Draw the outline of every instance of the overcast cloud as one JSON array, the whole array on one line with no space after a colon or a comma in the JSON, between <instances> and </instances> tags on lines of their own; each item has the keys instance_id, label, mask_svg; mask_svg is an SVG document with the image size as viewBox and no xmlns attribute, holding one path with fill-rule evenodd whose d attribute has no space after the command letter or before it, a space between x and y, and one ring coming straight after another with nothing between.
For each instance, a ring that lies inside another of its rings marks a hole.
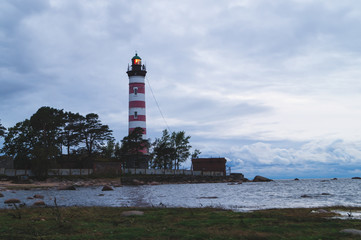
<instances>
[{"instance_id":1,"label":"overcast cloud","mask_svg":"<svg viewBox=\"0 0 361 240\"><path fill-rule=\"evenodd\" d=\"M192 138L193 146L200 149L203 156L225 156L232 171L243 172L247 178L259 174L275 178L312 177L348 177L361 174L361 93L361 43L361 2L356 0L333 1L283 0L274 1L258 0L220 1L216 0L178 1L163 0L147 1L95 0L91 1L57 0L2 0L0 4L0 116L2 124L8 127L31 116L40 106L49 106L83 114L94 112L99 114L103 123L108 124L114 131L115 139L120 140L127 134L128 106L128 78L126 74L127 66L136 50L147 66L147 76L171 131L185 130ZM159 137L166 126L158 110L148 84L146 93L147 107L147 129L149 138ZM190 167L189 161L183 167Z\"/></svg>"}]
</instances>

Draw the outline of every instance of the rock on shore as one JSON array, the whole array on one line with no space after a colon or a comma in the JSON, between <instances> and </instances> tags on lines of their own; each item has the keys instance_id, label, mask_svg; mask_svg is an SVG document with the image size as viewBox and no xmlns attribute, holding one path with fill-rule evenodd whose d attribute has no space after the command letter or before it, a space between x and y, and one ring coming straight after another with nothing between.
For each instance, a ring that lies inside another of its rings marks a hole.
<instances>
[{"instance_id":1,"label":"rock on shore","mask_svg":"<svg viewBox=\"0 0 361 240\"><path fill-rule=\"evenodd\" d=\"M4 201L5 204L20 203L20 200L15 198L11 198L13 199L8 199Z\"/></svg>"},{"instance_id":2,"label":"rock on shore","mask_svg":"<svg viewBox=\"0 0 361 240\"><path fill-rule=\"evenodd\" d=\"M261 176L257 175L253 180L253 182L269 182L274 180Z\"/></svg>"},{"instance_id":3,"label":"rock on shore","mask_svg":"<svg viewBox=\"0 0 361 240\"><path fill-rule=\"evenodd\" d=\"M46 205L44 201L40 200L35 202L34 201L33 206L45 206Z\"/></svg>"},{"instance_id":4,"label":"rock on shore","mask_svg":"<svg viewBox=\"0 0 361 240\"><path fill-rule=\"evenodd\" d=\"M76 188L75 187L71 185L72 186L61 186L57 189L60 190L76 190Z\"/></svg>"},{"instance_id":5,"label":"rock on shore","mask_svg":"<svg viewBox=\"0 0 361 240\"><path fill-rule=\"evenodd\" d=\"M44 199L44 196L39 194L36 194L32 197L35 198L40 199Z\"/></svg>"},{"instance_id":6,"label":"rock on shore","mask_svg":"<svg viewBox=\"0 0 361 240\"><path fill-rule=\"evenodd\" d=\"M102 191L113 191L113 188L111 186L107 185L105 185L102 189Z\"/></svg>"}]
</instances>

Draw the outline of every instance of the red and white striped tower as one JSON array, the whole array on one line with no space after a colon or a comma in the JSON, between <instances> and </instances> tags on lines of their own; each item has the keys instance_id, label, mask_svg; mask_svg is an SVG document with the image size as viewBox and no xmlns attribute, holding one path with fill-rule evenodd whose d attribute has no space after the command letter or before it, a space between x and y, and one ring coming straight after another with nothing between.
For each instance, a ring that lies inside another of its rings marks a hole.
<instances>
[{"instance_id":1,"label":"red and white striped tower","mask_svg":"<svg viewBox=\"0 0 361 240\"><path fill-rule=\"evenodd\" d=\"M142 65L140 57L136 53L134 57L131 59L132 63L130 67L129 65L127 73L129 78L129 135L135 128L139 127L143 129L143 139L146 139L146 125L145 90L145 77L147 72L144 64ZM144 149L143 153L147 153L148 149Z\"/></svg>"}]
</instances>

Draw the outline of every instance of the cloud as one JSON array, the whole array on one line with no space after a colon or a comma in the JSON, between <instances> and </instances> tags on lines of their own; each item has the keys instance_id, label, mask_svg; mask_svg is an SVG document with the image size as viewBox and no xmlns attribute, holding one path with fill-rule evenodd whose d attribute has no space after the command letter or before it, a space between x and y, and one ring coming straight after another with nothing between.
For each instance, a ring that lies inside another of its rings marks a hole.
<instances>
[{"instance_id":1,"label":"cloud","mask_svg":"<svg viewBox=\"0 0 361 240\"><path fill-rule=\"evenodd\" d=\"M201 149L204 155L225 156L232 162L238 161L251 173L272 169L275 173L306 173L320 166L339 166L340 162L351 169L358 162L359 150L355 144L359 142L360 96L361 89L360 50L358 41L361 31L358 27L361 18L360 3L355 0L341 2L285 0L271 2L263 0L247 1L167 1L163 0L148 2L100 1L34 0L27 2L11 0L0 2L0 117L4 125L9 127L29 117L41 106L50 106L84 114L91 112L97 112L104 123L109 124L118 140L127 134L128 92L127 66L136 49L146 65L148 72L147 77L168 124L175 131L184 130L193 137L194 146ZM149 137L158 137L166 126L153 99L147 82L146 88L148 129Z\"/></svg>"},{"instance_id":2,"label":"cloud","mask_svg":"<svg viewBox=\"0 0 361 240\"><path fill-rule=\"evenodd\" d=\"M233 153L227 164L235 171L245 171L252 175L265 174L277 178L288 176L308 177L317 175L319 177L344 177L351 173L356 174L355 170L358 169L361 162L361 148L360 142L345 142L340 139L335 141L313 141L305 143L293 148L282 148L273 146L272 143L264 143L260 142L236 147L234 146L231 152Z\"/></svg>"}]
</instances>

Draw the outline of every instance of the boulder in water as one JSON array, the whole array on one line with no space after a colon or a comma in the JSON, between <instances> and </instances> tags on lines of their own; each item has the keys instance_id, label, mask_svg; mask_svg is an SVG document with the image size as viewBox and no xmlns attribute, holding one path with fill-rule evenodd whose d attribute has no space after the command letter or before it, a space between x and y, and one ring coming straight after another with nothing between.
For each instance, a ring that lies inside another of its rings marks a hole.
<instances>
[{"instance_id":1,"label":"boulder in water","mask_svg":"<svg viewBox=\"0 0 361 240\"><path fill-rule=\"evenodd\" d=\"M261 176L258 175L254 177L253 182L269 182L274 180Z\"/></svg>"},{"instance_id":2,"label":"boulder in water","mask_svg":"<svg viewBox=\"0 0 361 240\"><path fill-rule=\"evenodd\" d=\"M216 199L219 197L215 196L211 196L207 197L209 196L203 196L205 197L200 197L196 199Z\"/></svg>"},{"instance_id":3,"label":"boulder in water","mask_svg":"<svg viewBox=\"0 0 361 240\"><path fill-rule=\"evenodd\" d=\"M361 177L352 177L352 179L361 179Z\"/></svg>"},{"instance_id":4,"label":"boulder in water","mask_svg":"<svg viewBox=\"0 0 361 240\"><path fill-rule=\"evenodd\" d=\"M15 198L11 198L13 199L8 199L4 201L5 204L20 203L20 200Z\"/></svg>"},{"instance_id":5,"label":"boulder in water","mask_svg":"<svg viewBox=\"0 0 361 240\"><path fill-rule=\"evenodd\" d=\"M105 185L104 187L103 185L102 191L113 191L113 188L110 186L109 185Z\"/></svg>"},{"instance_id":6,"label":"boulder in water","mask_svg":"<svg viewBox=\"0 0 361 240\"><path fill-rule=\"evenodd\" d=\"M72 186L62 186L57 189L59 190L76 190L76 188L75 187L71 185Z\"/></svg>"},{"instance_id":7,"label":"boulder in water","mask_svg":"<svg viewBox=\"0 0 361 240\"><path fill-rule=\"evenodd\" d=\"M33 206L45 206L46 205L44 201L40 200L35 202L34 201Z\"/></svg>"},{"instance_id":8,"label":"boulder in water","mask_svg":"<svg viewBox=\"0 0 361 240\"><path fill-rule=\"evenodd\" d=\"M35 198L40 199L44 199L44 196L39 194L36 194L32 197Z\"/></svg>"}]
</instances>

